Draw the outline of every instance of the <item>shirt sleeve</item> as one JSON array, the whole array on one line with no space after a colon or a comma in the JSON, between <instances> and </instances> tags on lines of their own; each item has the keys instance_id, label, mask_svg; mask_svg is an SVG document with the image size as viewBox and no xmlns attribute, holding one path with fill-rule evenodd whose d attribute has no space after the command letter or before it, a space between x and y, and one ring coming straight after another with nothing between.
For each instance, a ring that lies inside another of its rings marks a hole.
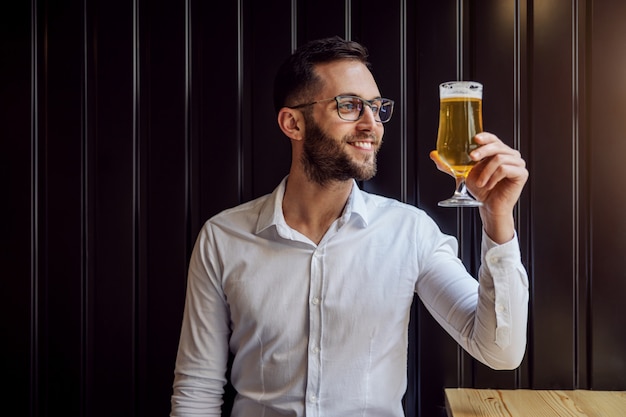
<instances>
[{"instance_id":1,"label":"shirt sleeve","mask_svg":"<svg viewBox=\"0 0 626 417\"><path fill-rule=\"evenodd\" d=\"M522 361L526 348L528 305L528 279L526 270L522 265L517 235L509 242L499 245L492 241L483 230L481 249L481 263L477 280L469 274L458 257L456 240L450 237L439 239L428 259L418 279L416 290L422 302L438 323L471 355L484 364L494 369L515 369Z\"/></svg>"},{"instance_id":2,"label":"shirt sleeve","mask_svg":"<svg viewBox=\"0 0 626 417\"><path fill-rule=\"evenodd\" d=\"M171 400L171 417L178 417L199 415L206 416L220 416L228 363L229 317L227 306L216 265L219 265L214 258L213 241L209 227L205 226L199 235L191 256L188 274L186 299L175 369L175 375Z\"/></svg>"}]
</instances>

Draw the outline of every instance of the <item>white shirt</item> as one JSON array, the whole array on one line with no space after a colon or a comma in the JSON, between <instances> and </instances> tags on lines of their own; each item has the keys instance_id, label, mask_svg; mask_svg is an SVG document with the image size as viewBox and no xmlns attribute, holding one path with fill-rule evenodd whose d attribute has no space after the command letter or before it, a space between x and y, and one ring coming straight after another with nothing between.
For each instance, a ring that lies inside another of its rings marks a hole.
<instances>
[{"instance_id":1,"label":"white shirt","mask_svg":"<svg viewBox=\"0 0 626 417\"><path fill-rule=\"evenodd\" d=\"M528 277L521 263L517 238L498 246L483 233L482 262L478 281L469 275L457 256L457 240L442 233L430 217L416 207L359 190L356 181L342 216L335 221L318 245L286 224L281 208L286 179L270 194L220 213L206 223L199 235L190 261L186 303L176 364L171 416L219 416L229 350L234 354L231 381L237 392L232 417L306 416L311 417L402 417L402 400L407 384L407 348L409 315L414 292L448 333L474 357L496 370L517 368L525 353L528 293Z\"/></svg>"}]
</instances>

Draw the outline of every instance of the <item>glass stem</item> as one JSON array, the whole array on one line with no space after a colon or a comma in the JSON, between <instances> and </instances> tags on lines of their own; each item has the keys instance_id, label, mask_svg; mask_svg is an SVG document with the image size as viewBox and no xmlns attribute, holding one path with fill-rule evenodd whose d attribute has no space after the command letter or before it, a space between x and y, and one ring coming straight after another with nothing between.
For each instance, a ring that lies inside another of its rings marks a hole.
<instances>
[{"instance_id":1,"label":"glass stem","mask_svg":"<svg viewBox=\"0 0 626 417\"><path fill-rule=\"evenodd\" d=\"M466 184L465 179L465 177L461 176L459 176L455 178L456 182L456 185L455 196L467 197L468 196Z\"/></svg>"}]
</instances>

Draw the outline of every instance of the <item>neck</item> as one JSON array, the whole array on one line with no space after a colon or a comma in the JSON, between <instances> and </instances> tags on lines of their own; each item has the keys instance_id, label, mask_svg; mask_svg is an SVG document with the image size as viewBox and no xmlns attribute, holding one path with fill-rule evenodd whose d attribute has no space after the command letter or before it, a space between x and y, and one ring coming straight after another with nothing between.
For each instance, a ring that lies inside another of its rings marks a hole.
<instances>
[{"instance_id":1,"label":"neck","mask_svg":"<svg viewBox=\"0 0 626 417\"><path fill-rule=\"evenodd\" d=\"M285 219L288 225L301 233L317 244L322 238L330 226L342 213L353 186L353 181L336 181L323 186L311 181L304 177L291 173L288 179L282 206Z\"/></svg>"}]
</instances>

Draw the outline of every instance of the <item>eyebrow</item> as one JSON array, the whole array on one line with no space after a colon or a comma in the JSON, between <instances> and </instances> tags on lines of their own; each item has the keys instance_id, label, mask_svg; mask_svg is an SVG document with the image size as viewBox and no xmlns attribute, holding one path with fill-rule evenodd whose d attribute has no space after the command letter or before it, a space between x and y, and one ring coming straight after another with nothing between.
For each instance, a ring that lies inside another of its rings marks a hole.
<instances>
[{"instance_id":1,"label":"eyebrow","mask_svg":"<svg viewBox=\"0 0 626 417\"><path fill-rule=\"evenodd\" d=\"M352 96L361 98L365 100L371 101L376 99L380 99L384 97L380 96L377 96L370 99L365 98L355 93L339 93L341 94L336 94L335 97L338 96Z\"/></svg>"}]
</instances>

